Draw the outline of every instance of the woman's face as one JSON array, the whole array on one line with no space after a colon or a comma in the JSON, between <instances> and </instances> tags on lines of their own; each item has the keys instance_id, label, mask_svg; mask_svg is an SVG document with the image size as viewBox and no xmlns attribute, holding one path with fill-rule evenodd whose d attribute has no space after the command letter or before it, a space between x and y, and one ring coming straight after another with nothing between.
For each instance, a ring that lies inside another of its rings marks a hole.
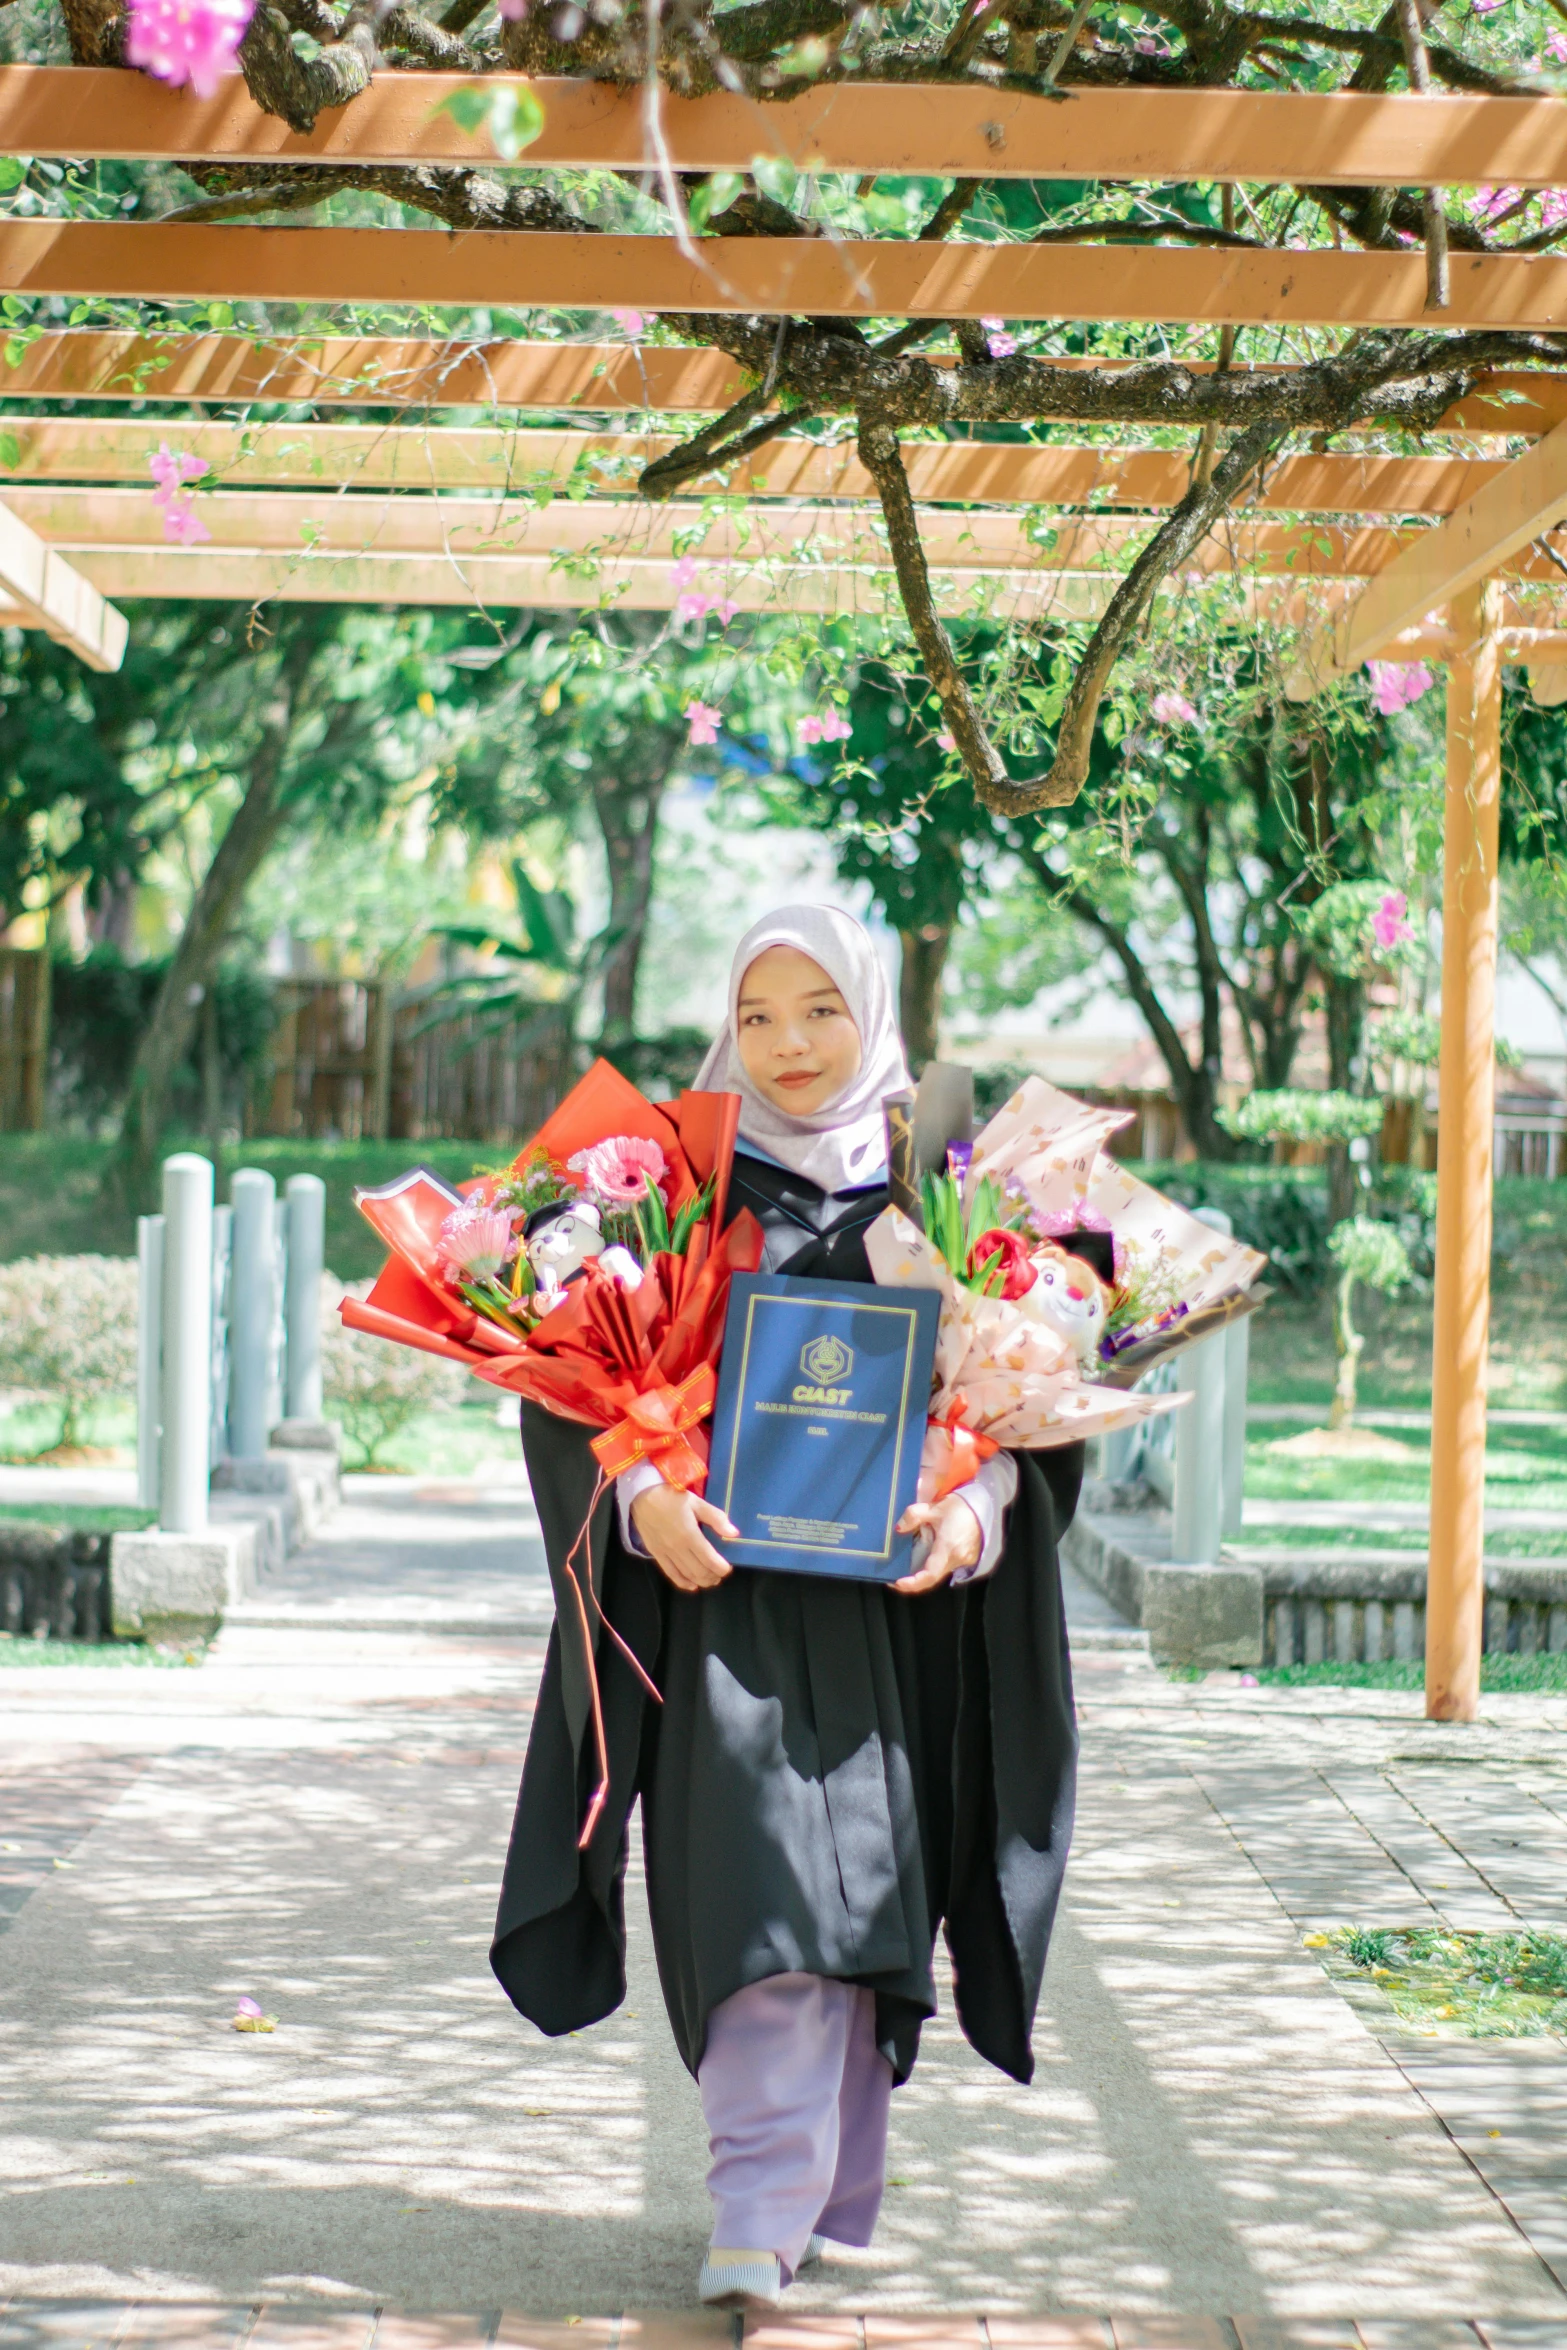
<instances>
[{"instance_id":1,"label":"woman's face","mask_svg":"<svg viewBox=\"0 0 1567 2350\"><path fill-rule=\"evenodd\" d=\"M748 968L741 983L737 1011L739 1052L748 1077L769 1103L792 1115L811 1114L828 1106L848 1087L861 1065L861 1039L843 996L823 968L794 948L778 945L765 950Z\"/></svg>"}]
</instances>

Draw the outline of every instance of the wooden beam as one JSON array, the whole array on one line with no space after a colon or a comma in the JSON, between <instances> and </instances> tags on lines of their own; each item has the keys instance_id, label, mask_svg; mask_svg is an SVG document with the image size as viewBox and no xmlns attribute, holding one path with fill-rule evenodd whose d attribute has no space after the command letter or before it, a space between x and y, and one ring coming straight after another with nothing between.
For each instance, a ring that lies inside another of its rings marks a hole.
<instances>
[{"instance_id":1,"label":"wooden beam","mask_svg":"<svg viewBox=\"0 0 1567 2350\"><path fill-rule=\"evenodd\" d=\"M11 398L233 404L263 403L446 409L467 406L615 413L622 410L707 413L727 408L746 387L744 372L721 351L675 346L506 340L433 342L395 338L283 337L269 342L175 330L162 335L139 336L79 330L48 330L22 349L0 379L0 389ZM1445 415L1433 430L1535 438L1567 418L1567 374L1503 369ZM1066 355L1052 358L1054 368L1115 374L1138 362L1103 361ZM954 365L951 353L928 353L934 366ZM1198 373L1207 362L1186 362Z\"/></svg>"},{"instance_id":2,"label":"wooden beam","mask_svg":"<svg viewBox=\"0 0 1567 2350\"><path fill-rule=\"evenodd\" d=\"M1433 1329L1432 1469L1426 1636L1426 1711L1429 1719L1468 1721L1478 1712L1484 1605L1484 1494L1494 1126L1494 1004L1497 951L1501 669L1496 588L1482 584L1454 596L1449 614L1457 644L1448 675L1437 1215Z\"/></svg>"},{"instance_id":3,"label":"wooden beam","mask_svg":"<svg viewBox=\"0 0 1567 2350\"><path fill-rule=\"evenodd\" d=\"M0 599L17 610L22 625L38 627L76 654L89 667L99 671L116 671L122 662L128 631L124 616L98 592L88 579L9 508L0 504Z\"/></svg>"},{"instance_id":4,"label":"wooden beam","mask_svg":"<svg viewBox=\"0 0 1567 2350\"><path fill-rule=\"evenodd\" d=\"M1558 427L1478 489L1439 527L1419 535L1343 618L1332 636L1331 667L1343 673L1379 652L1398 632L1500 569L1567 515L1567 424Z\"/></svg>"},{"instance_id":5,"label":"wooden beam","mask_svg":"<svg viewBox=\"0 0 1567 2350\"><path fill-rule=\"evenodd\" d=\"M324 555L530 556L598 562L621 557L672 561L691 548L697 591L716 593L723 578L805 563L882 569L889 560L878 513L863 506L763 502L744 515L717 514L706 521L694 500L652 505L634 498L536 501L394 492L221 489L198 493L196 511L219 549L284 553L303 563ZM1066 516L1041 535L1028 514L988 507L965 511L926 505L919 517L928 559L956 572L1119 573L1147 538L1147 521L1110 514ZM1372 578L1398 558L1411 533L1387 527L1239 520L1232 520L1195 550L1170 592L1190 578L1292 582L1303 597L1325 584ZM146 489L14 483L6 493L12 507L45 541L75 556L99 547L159 549L164 545L164 516ZM1511 567L1518 588L1553 602L1559 574L1540 556Z\"/></svg>"},{"instance_id":6,"label":"wooden beam","mask_svg":"<svg viewBox=\"0 0 1567 2350\"><path fill-rule=\"evenodd\" d=\"M1240 181L1262 183L1555 186L1567 181L1567 111L1555 97L1359 95L1220 90L1069 89L1057 100L970 84L830 85L764 104L725 91L693 99L660 92L661 129L670 162L681 171L748 170L759 154L786 158L802 170L1044 180ZM0 69L0 153L122 160L305 161L347 164L474 164L495 154L488 133L461 130L448 101L476 92L486 101L505 86L531 87L544 107L544 128L525 154L530 167L582 166L633 171L654 167L642 91L578 79L384 72L348 106L326 111L307 135L257 108L238 74L225 77L210 100L114 69L12 65Z\"/></svg>"},{"instance_id":7,"label":"wooden beam","mask_svg":"<svg viewBox=\"0 0 1567 2350\"><path fill-rule=\"evenodd\" d=\"M675 445L671 435L557 430L272 422L243 425L0 414L0 435L16 445L16 462L0 469L0 481L147 482L149 461L166 441L205 461L225 484L518 491L581 477L609 493L631 491L642 467ZM1186 494L1191 458L1180 450L974 441L940 443L909 441L904 456L915 496L924 501L1166 510ZM1329 455L1290 457L1272 471L1248 512L1411 515L1450 512L1506 469L1503 461L1451 456L1404 458ZM705 484L754 498L871 499L875 490L849 437L830 444L786 437Z\"/></svg>"},{"instance_id":8,"label":"wooden beam","mask_svg":"<svg viewBox=\"0 0 1567 2350\"><path fill-rule=\"evenodd\" d=\"M831 242L825 239L706 239L689 260L672 238L554 233L269 226L243 227L12 220L0 226L0 290L21 295L170 300L233 299L582 310L628 306L651 312L966 318L1251 325L1428 326L1422 253L1245 252L1136 247ZM1567 322L1567 258L1454 255L1444 327L1554 331Z\"/></svg>"},{"instance_id":9,"label":"wooden beam","mask_svg":"<svg viewBox=\"0 0 1567 2350\"><path fill-rule=\"evenodd\" d=\"M586 570L560 566L547 555L312 553L246 550L97 546L73 559L106 592L122 598L266 600L456 607L476 610L613 608L671 611L687 588L669 560L613 554ZM939 608L950 615L1072 623L1101 617L1117 583L1114 577L978 569L950 570L932 566L932 588ZM722 581L724 592L741 612L896 615L899 611L894 575L884 567L798 564L735 573Z\"/></svg>"}]
</instances>

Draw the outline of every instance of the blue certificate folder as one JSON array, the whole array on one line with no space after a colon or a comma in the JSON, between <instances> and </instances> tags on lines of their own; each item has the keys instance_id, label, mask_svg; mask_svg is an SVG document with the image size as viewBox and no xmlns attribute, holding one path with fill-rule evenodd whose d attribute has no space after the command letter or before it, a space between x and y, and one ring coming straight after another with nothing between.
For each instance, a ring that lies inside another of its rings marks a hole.
<instances>
[{"instance_id":1,"label":"blue certificate folder","mask_svg":"<svg viewBox=\"0 0 1567 2350\"><path fill-rule=\"evenodd\" d=\"M937 1293L761 1273L733 1278L715 1406L708 1494L741 1530L740 1540L718 1546L738 1564L881 1582L909 1572L914 1537L895 1534L896 1521L915 1496L939 1316Z\"/></svg>"}]
</instances>

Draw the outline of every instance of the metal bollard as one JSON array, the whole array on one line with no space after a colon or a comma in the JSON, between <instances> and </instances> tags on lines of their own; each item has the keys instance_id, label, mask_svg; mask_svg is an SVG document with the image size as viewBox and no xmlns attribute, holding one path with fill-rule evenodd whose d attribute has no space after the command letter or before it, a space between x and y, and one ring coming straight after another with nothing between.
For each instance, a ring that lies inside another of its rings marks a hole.
<instances>
[{"instance_id":1,"label":"metal bollard","mask_svg":"<svg viewBox=\"0 0 1567 2350\"><path fill-rule=\"evenodd\" d=\"M286 1304L286 1339L285 1416L290 1420L319 1421L322 1413L322 1381L320 1339L320 1293L324 1253L325 1184L319 1177L301 1173L290 1178L286 1187L288 1229Z\"/></svg>"},{"instance_id":2,"label":"metal bollard","mask_svg":"<svg viewBox=\"0 0 1567 2350\"><path fill-rule=\"evenodd\" d=\"M1248 1315L1231 1323L1223 1334L1226 1351L1225 1381L1222 1536L1226 1540L1236 1540L1242 1533L1251 1321Z\"/></svg>"},{"instance_id":3,"label":"metal bollard","mask_svg":"<svg viewBox=\"0 0 1567 2350\"><path fill-rule=\"evenodd\" d=\"M159 1524L163 1530L184 1533L202 1532L207 1524L212 1316L213 1180L212 1163L195 1153L180 1153L163 1162L163 1216L162 1355Z\"/></svg>"},{"instance_id":4,"label":"metal bollard","mask_svg":"<svg viewBox=\"0 0 1567 2350\"><path fill-rule=\"evenodd\" d=\"M1180 1388L1193 1398L1175 1417L1172 1561L1179 1564L1217 1564L1223 1539L1226 1491L1226 1405L1228 1332L1224 1331L1188 1349L1178 1358ZM1228 1236L1231 1230L1230 1218L1220 1209L1204 1208L1194 1211L1199 1220Z\"/></svg>"},{"instance_id":5,"label":"metal bollard","mask_svg":"<svg viewBox=\"0 0 1567 2350\"><path fill-rule=\"evenodd\" d=\"M137 1404L137 1500L142 1509L158 1510L160 1482L163 1245L164 1219L157 1215L137 1218L138 1293L136 1398Z\"/></svg>"},{"instance_id":6,"label":"metal bollard","mask_svg":"<svg viewBox=\"0 0 1567 2350\"><path fill-rule=\"evenodd\" d=\"M271 1173L243 1168L233 1176L231 1188L233 1219L229 1328L228 1436L230 1454L237 1459L256 1460L265 1456L269 1436L268 1395L276 1267L274 1216L276 1185Z\"/></svg>"}]
</instances>

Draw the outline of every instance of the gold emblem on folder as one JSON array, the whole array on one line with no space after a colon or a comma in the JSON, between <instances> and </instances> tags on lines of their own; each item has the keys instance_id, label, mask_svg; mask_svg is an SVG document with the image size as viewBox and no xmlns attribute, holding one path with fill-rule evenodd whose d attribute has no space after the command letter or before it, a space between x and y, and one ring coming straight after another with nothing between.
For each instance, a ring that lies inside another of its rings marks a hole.
<instances>
[{"instance_id":1,"label":"gold emblem on folder","mask_svg":"<svg viewBox=\"0 0 1567 2350\"><path fill-rule=\"evenodd\" d=\"M852 1371L854 1358L853 1349L835 1336L825 1335L811 1341L803 1348L800 1359L801 1369L807 1379L821 1387L834 1386Z\"/></svg>"}]
</instances>

